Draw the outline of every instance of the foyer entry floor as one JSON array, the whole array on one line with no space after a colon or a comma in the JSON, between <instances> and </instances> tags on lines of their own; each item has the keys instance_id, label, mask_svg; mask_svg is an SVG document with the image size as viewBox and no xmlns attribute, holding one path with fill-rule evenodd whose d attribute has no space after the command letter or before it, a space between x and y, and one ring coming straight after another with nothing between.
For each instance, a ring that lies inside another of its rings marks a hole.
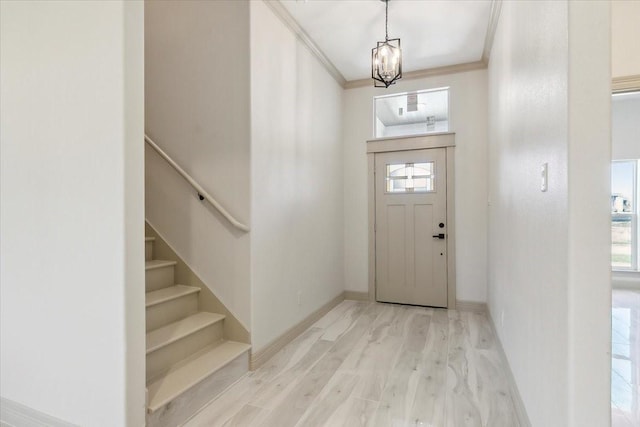
<instances>
[{"instance_id":1,"label":"foyer entry floor","mask_svg":"<svg viewBox=\"0 0 640 427\"><path fill-rule=\"evenodd\" d=\"M365 426L417 426L448 427L467 426L518 427L504 367L490 323L485 314L355 301L344 301L254 372L249 373L186 423L187 427L234 426L312 427Z\"/></svg>"},{"instance_id":2,"label":"foyer entry floor","mask_svg":"<svg viewBox=\"0 0 640 427\"><path fill-rule=\"evenodd\" d=\"M612 297L612 367L611 380L612 386L611 395L612 427L640 427L640 400L638 394L640 386L640 292L625 290L614 290Z\"/></svg>"}]
</instances>

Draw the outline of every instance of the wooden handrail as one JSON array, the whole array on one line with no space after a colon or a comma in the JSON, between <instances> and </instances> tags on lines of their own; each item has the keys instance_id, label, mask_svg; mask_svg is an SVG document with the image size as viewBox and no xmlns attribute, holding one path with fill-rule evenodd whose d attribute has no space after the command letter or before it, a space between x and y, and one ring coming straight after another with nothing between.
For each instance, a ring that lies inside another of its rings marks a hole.
<instances>
[{"instance_id":1,"label":"wooden handrail","mask_svg":"<svg viewBox=\"0 0 640 427\"><path fill-rule=\"evenodd\" d=\"M249 232L250 228L237 220L218 202L208 193L164 151L149 137L145 133L145 141L165 160L197 191L200 200L206 200L228 221L236 228L245 232Z\"/></svg>"}]
</instances>

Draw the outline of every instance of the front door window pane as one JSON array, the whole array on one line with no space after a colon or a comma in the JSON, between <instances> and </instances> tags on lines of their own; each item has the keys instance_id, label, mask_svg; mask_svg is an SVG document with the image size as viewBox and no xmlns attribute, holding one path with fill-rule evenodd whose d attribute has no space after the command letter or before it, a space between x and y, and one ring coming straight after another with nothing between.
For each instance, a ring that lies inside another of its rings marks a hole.
<instances>
[{"instance_id":1,"label":"front door window pane","mask_svg":"<svg viewBox=\"0 0 640 427\"><path fill-rule=\"evenodd\" d=\"M392 193L425 192L435 192L435 171L433 162L425 162L423 163L418 163L386 164L386 193Z\"/></svg>"}]
</instances>

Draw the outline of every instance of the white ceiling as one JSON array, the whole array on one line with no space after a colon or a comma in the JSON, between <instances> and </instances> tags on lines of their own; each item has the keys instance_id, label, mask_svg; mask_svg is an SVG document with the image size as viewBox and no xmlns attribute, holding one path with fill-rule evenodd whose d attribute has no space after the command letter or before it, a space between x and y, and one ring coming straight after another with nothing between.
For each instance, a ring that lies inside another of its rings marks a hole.
<instances>
[{"instance_id":1,"label":"white ceiling","mask_svg":"<svg viewBox=\"0 0 640 427\"><path fill-rule=\"evenodd\" d=\"M389 38L401 38L403 54L403 72L481 61L491 12L491 0L389 0ZM384 3L379 0L280 0L284 6L302 28L348 81L362 79L370 77L371 50L377 42L384 40Z\"/></svg>"}]
</instances>

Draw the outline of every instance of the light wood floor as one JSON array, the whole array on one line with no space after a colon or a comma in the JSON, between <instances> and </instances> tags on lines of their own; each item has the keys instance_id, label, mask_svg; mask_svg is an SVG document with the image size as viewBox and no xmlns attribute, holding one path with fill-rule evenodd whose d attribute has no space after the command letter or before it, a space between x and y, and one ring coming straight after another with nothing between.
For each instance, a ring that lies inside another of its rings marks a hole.
<instances>
[{"instance_id":1,"label":"light wood floor","mask_svg":"<svg viewBox=\"0 0 640 427\"><path fill-rule=\"evenodd\" d=\"M244 377L190 420L185 426L271 426L276 427L349 426L403 426L460 427L465 426L518 427L504 369L488 319L482 314L366 302L344 301L260 368Z\"/></svg>"},{"instance_id":2,"label":"light wood floor","mask_svg":"<svg viewBox=\"0 0 640 427\"><path fill-rule=\"evenodd\" d=\"M639 395L640 385L640 292L627 290L613 290L612 317L612 367L611 382L612 386L611 395L612 427L640 427L640 399Z\"/></svg>"}]
</instances>

